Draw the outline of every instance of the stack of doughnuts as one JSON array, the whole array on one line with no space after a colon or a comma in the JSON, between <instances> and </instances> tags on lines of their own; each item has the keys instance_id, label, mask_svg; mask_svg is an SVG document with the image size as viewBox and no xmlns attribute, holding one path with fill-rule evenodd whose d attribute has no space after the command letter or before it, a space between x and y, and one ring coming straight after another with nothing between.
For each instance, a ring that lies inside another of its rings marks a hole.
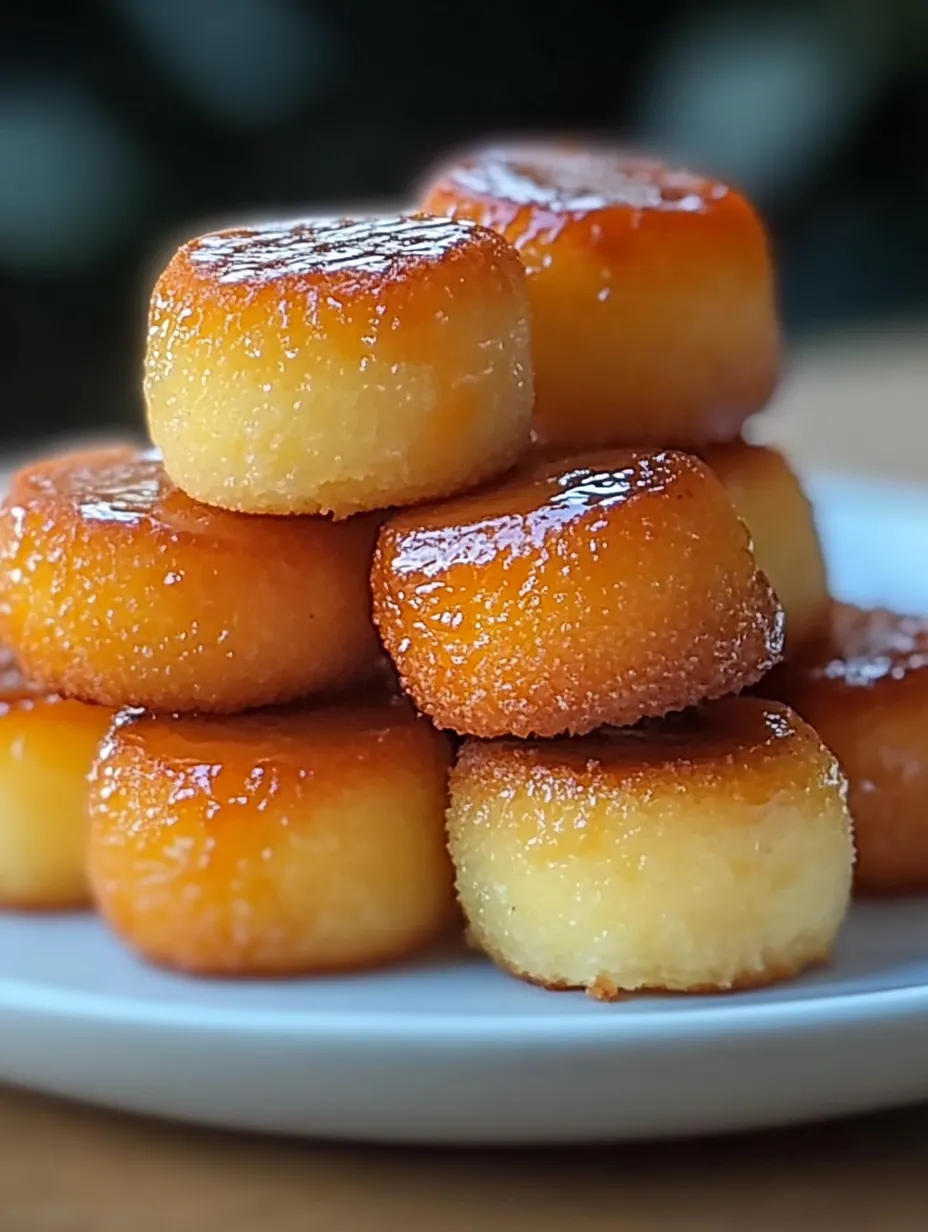
<instances>
[{"instance_id":1,"label":"stack of doughnuts","mask_svg":"<svg viewBox=\"0 0 928 1232\"><path fill-rule=\"evenodd\" d=\"M614 999L640 990L705 991L760 986L826 960L848 907L854 856L843 769L806 719L835 730L834 747L854 785L886 748L894 709L874 750L830 691L853 636L906 657L905 681L915 703L921 628L850 616L831 602L811 508L785 458L738 436L776 385L780 344L765 231L748 202L723 184L608 148L546 145L478 149L439 170L415 213L302 220L213 232L186 243L169 262L152 294L144 380L152 448L123 447L53 458L20 471L0 509L0 641L10 649L9 689L0 695L0 789L16 801L0 823L0 899L11 905L73 905L89 896L113 929L149 961L203 974L278 975L349 969L396 961L458 926L500 966L533 983ZM889 806L909 809L912 793L888 773L880 788ZM46 773L53 723L69 754Z\"/></svg>"}]
</instances>

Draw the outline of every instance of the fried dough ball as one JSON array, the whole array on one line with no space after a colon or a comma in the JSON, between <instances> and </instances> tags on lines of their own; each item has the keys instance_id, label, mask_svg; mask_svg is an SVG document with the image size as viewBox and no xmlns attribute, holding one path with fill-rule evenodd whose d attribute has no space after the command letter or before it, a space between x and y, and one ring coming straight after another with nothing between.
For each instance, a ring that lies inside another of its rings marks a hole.
<instances>
[{"instance_id":1,"label":"fried dough ball","mask_svg":"<svg viewBox=\"0 0 928 1232\"><path fill-rule=\"evenodd\" d=\"M84 863L89 818L87 776L113 715L110 710L60 698L24 678L8 650L0 647L0 907L19 909L65 909L83 906L90 902Z\"/></svg>"},{"instance_id":2,"label":"fried dough ball","mask_svg":"<svg viewBox=\"0 0 928 1232\"><path fill-rule=\"evenodd\" d=\"M582 734L605 723L630 724L747 687L780 658L783 615L766 579L757 571L745 530L718 479L704 463L687 454L626 450L550 462L534 460L511 482L435 506L397 513L381 529L372 574L375 618L407 692L442 727L477 736Z\"/></svg>"},{"instance_id":3,"label":"fried dough ball","mask_svg":"<svg viewBox=\"0 0 928 1232\"><path fill-rule=\"evenodd\" d=\"M544 440L592 447L647 444L687 447L736 437L745 419L765 405L779 376L779 338L770 253L762 224L746 199L722 183L617 149L549 143L486 147L442 169L424 194L424 209L492 226L514 245L525 263L531 300L536 387L535 431Z\"/></svg>"},{"instance_id":4,"label":"fried dough ball","mask_svg":"<svg viewBox=\"0 0 928 1232\"><path fill-rule=\"evenodd\" d=\"M255 976L359 968L393 961L431 942L453 919L452 874L443 838L450 744L405 703L344 701L227 717L121 714L103 746L92 777L89 870L97 904L114 930L150 961L193 972Z\"/></svg>"},{"instance_id":5,"label":"fried dough ball","mask_svg":"<svg viewBox=\"0 0 928 1232\"><path fill-rule=\"evenodd\" d=\"M837 602L832 609L827 631L761 683L757 691L786 701L813 725L838 758L850 783L849 804L854 824L858 857L855 872L855 891L862 895L889 895L928 891L928 621L883 610L864 610Z\"/></svg>"},{"instance_id":6,"label":"fried dough ball","mask_svg":"<svg viewBox=\"0 0 928 1232\"><path fill-rule=\"evenodd\" d=\"M707 992L765 985L826 960L848 906L853 852L844 783L836 762L812 729L784 706L749 697L723 699L683 716L619 732L551 742L466 742L452 776L448 828L459 896L473 939L500 965L529 980L553 988L584 988L601 1000L640 990Z\"/></svg>"},{"instance_id":7,"label":"fried dough ball","mask_svg":"<svg viewBox=\"0 0 928 1232\"><path fill-rule=\"evenodd\" d=\"M0 511L0 638L12 645L31 678L66 695L113 706L136 705L162 710L230 711L286 700L340 684L371 671L380 653L370 614L368 575L377 523L368 517L336 525L322 518L254 518L198 505L171 483L155 453L119 447L67 455L20 470Z\"/></svg>"},{"instance_id":8,"label":"fried dough ball","mask_svg":"<svg viewBox=\"0 0 928 1232\"><path fill-rule=\"evenodd\" d=\"M212 504L247 512L348 514L447 495L475 484L513 465L528 441L533 391L524 271L515 253L493 231L441 218L400 216L357 220L331 219L266 225L207 234L182 246L160 277L152 298L145 377L150 429L171 477L192 496Z\"/></svg>"},{"instance_id":9,"label":"fried dough ball","mask_svg":"<svg viewBox=\"0 0 928 1232\"><path fill-rule=\"evenodd\" d=\"M767 576L784 609L787 654L821 630L827 623L830 602L825 563L811 505L794 473L782 453L772 448L737 442L705 449L701 454L722 481L736 510L747 526L758 565Z\"/></svg>"}]
</instances>

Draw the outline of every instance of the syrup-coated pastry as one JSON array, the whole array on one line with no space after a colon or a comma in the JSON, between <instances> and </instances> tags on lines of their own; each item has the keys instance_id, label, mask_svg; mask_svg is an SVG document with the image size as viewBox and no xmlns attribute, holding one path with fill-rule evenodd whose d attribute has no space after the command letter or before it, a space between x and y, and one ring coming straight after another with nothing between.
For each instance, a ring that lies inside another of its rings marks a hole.
<instances>
[{"instance_id":1,"label":"syrup-coated pastry","mask_svg":"<svg viewBox=\"0 0 928 1232\"><path fill-rule=\"evenodd\" d=\"M424 193L424 208L495 228L513 244L526 264L531 301L536 382L536 432L544 440L591 446L652 444L685 447L735 438L744 420L765 405L778 376L779 346L770 253L762 224L746 199L722 183L616 149L550 143L486 147L444 167Z\"/></svg>"},{"instance_id":2,"label":"syrup-coated pastry","mask_svg":"<svg viewBox=\"0 0 928 1232\"><path fill-rule=\"evenodd\" d=\"M347 514L442 496L478 483L512 465L527 443L533 391L525 275L515 252L493 231L443 218L400 216L354 220L333 219L266 225L208 234L187 243L174 256L156 285L151 306L145 382L151 434L174 481L199 500L245 512Z\"/></svg>"},{"instance_id":3,"label":"syrup-coated pastry","mask_svg":"<svg viewBox=\"0 0 928 1232\"><path fill-rule=\"evenodd\" d=\"M84 863L88 820L87 776L112 717L111 710L63 699L25 679L8 651L0 648L0 908L48 910L80 907L90 902Z\"/></svg>"},{"instance_id":4,"label":"syrup-coated pastry","mask_svg":"<svg viewBox=\"0 0 928 1232\"><path fill-rule=\"evenodd\" d=\"M839 759L850 783L849 802L855 833L858 856L855 872L855 891L864 895L928 892L928 620L836 603L832 609L827 631L760 684L756 691L787 701L812 724Z\"/></svg>"},{"instance_id":5,"label":"syrup-coated pastry","mask_svg":"<svg viewBox=\"0 0 928 1232\"><path fill-rule=\"evenodd\" d=\"M769 984L827 959L848 905L853 854L844 783L837 764L813 730L784 706L747 697L724 699L674 719L577 739L546 742L465 742L452 777L448 828L459 896L474 941L502 966L533 982L556 988L583 988L603 1000L640 990L717 991Z\"/></svg>"},{"instance_id":6,"label":"syrup-coated pastry","mask_svg":"<svg viewBox=\"0 0 928 1232\"><path fill-rule=\"evenodd\" d=\"M117 718L92 775L89 868L97 904L115 931L151 961L189 971L216 974L264 975L347 969L390 962L432 941L452 921L452 874L443 838L450 744L403 701L341 702L229 716L159 716L127 713Z\"/></svg>"},{"instance_id":7,"label":"syrup-coated pastry","mask_svg":"<svg viewBox=\"0 0 928 1232\"><path fill-rule=\"evenodd\" d=\"M337 524L322 518L256 518L211 508L191 500L168 479L156 455L124 446L94 452L67 455L20 470L0 510L0 637L14 648L30 678L63 694L108 705L144 705L160 710L232 711L285 700L344 683L371 670L380 654L370 615L368 576L377 524L370 516Z\"/></svg>"},{"instance_id":8,"label":"syrup-coated pastry","mask_svg":"<svg viewBox=\"0 0 928 1232\"><path fill-rule=\"evenodd\" d=\"M782 454L775 449L738 442L708 448L701 454L723 482L738 513L747 525L758 565L767 576L784 609L787 654L823 629L827 622L830 603L826 570L812 507L795 474Z\"/></svg>"},{"instance_id":9,"label":"syrup-coated pastry","mask_svg":"<svg viewBox=\"0 0 928 1232\"><path fill-rule=\"evenodd\" d=\"M750 552L748 535L719 480L705 463L688 454L626 450L556 461L532 461L510 482L437 505L399 512L381 530L373 570L374 608L383 641L415 703L441 726L474 736L579 734L604 724L628 725L747 687L780 658L783 613Z\"/></svg>"}]
</instances>

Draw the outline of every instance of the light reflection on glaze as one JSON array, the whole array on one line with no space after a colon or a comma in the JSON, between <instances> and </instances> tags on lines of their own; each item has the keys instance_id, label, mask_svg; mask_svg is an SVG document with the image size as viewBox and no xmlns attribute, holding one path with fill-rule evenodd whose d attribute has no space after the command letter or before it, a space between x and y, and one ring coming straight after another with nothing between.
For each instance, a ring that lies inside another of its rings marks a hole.
<instances>
[{"instance_id":1,"label":"light reflection on glaze","mask_svg":"<svg viewBox=\"0 0 928 1232\"><path fill-rule=\"evenodd\" d=\"M838 605L834 611L831 643L820 665L810 670L810 677L842 682L852 688L865 688L885 679L901 680L911 673L928 668L928 621L913 616L901 616L885 610L865 611L849 605Z\"/></svg>"},{"instance_id":2,"label":"light reflection on glaze","mask_svg":"<svg viewBox=\"0 0 928 1232\"><path fill-rule=\"evenodd\" d=\"M799 725L796 715L784 705L748 696L723 698L658 720L646 720L634 727L602 729L586 736L541 741L502 739L487 746L486 769L489 775L502 770L501 778L505 779L507 765L524 788L532 789L532 777L524 778L526 768L533 768L535 790L556 798L573 782L579 787L596 788L658 773L669 782L682 775L722 781L750 766L759 767L791 754L789 747L816 743ZM818 750L817 785L828 788L841 783L836 761Z\"/></svg>"},{"instance_id":3,"label":"light reflection on glaze","mask_svg":"<svg viewBox=\"0 0 928 1232\"><path fill-rule=\"evenodd\" d=\"M57 464L52 463L23 473L23 478L14 489L14 496L20 501L23 514L33 497L43 499L57 495L68 499L81 518L92 523L123 524L130 528L146 524L173 534L217 533L224 526L231 531L247 516L206 506L192 500L173 483L166 473L158 450L115 447L90 454L66 456ZM166 574L166 584L175 584L181 578Z\"/></svg>"},{"instance_id":4,"label":"light reflection on glaze","mask_svg":"<svg viewBox=\"0 0 928 1232\"><path fill-rule=\"evenodd\" d=\"M683 455L670 452L641 453L622 451L601 456L601 463L545 463L534 476L515 480L495 490L437 506L437 525L430 518L423 526L404 526L390 567L395 573L433 577L456 565L484 565L501 556L517 556L538 550L551 533L596 511L610 511L639 498L661 496L688 467ZM482 508L498 505L500 513L480 518ZM591 525L591 550L595 550L595 534L603 525ZM410 524L417 515L413 512L401 521Z\"/></svg>"},{"instance_id":5,"label":"light reflection on glaze","mask_svg":"<svg viewBox=\"0 0 928 1232\"><path fill-rule=\"evenodd\" d=\"M385 277L414 263L442 260L450 252L473 240L472 223L424 215L396 216L359 219L318 219L264 224L260 226L209 233L190 242L185 249L188 259L212 279L226 284L266 282L285 277L318 277L349 272Z\"/></svg>"},{"instance_id":6,"label":"light reflection on glaze","mask_svg":"<svg viewBox=\"0 0 928 1232\"><path fill-rule=\"evenodd\" d=\"M539 207L556 215L580 216L604 209L623 206L636 211L656 210L698 213L728 194L727 186L656 161L615 150L528 145L490 148L450 169L444 183L468 195L516 207Z\"/></svg>"}]
</instances>

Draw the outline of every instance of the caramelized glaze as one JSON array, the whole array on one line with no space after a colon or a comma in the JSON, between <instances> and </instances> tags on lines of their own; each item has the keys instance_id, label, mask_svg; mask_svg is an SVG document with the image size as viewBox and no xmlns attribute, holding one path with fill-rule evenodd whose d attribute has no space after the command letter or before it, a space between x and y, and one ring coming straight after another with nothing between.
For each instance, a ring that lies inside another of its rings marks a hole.
<instances>
[{"instance_id":1,"label":"caramelized glaze","mask_svg":"<svg viewBox=\"0 0 928 1232\"><path fill-rule=\"evenodd\" d=\"M425 262L441 263L469 241L468 228L445 218L423 215L399 216L358 219L331 218L275 223L210 233L191 241L186 250L193 272L211 282L254 285L293 279L308 279L313 287L326 280L331 291L342 281L354 292L360 279L377 288L386 280L400 278L409 267L419 267Z\"/></svg>"},{"instance_id":2,"label":"caramelized glaze","mask_svg":"<svg viewBox=\"0 0 928 1232\"><path fill-rule=\"evenodd\" d=\"M840 760L850 784L849 800L858 852L854 886L859 894L901 894L928 891L928 724L928 621L883 610L866 610L835 602L826 631L760 684L757 690L788 702L813 725Z\"/></svg>"},{"instance_id":3,"label":"caramelized glaze","mask_svg":"<svg viewBox=\"0 0 928 1232\"><path fill-rule=\"evenodd\" d=\"M628 450L555 462L530 462L511 482L439 505L397 513L381 530L372 576L377 620L384 643L413 699L443 727L480 736L582 733L603 723L628 724L736 690L757 679L780 656L782 615L764 578L756 570L746 535L717 479L702 462L685 454Z\"/></svg>"},{"instance_id":4,"label":"caramelized glaze","mask_svg":"<svg viewBox=\"0 0 928 1232\"><path fill-rule=\"evenodd\" d=\"M766 403L778 372L778 330L773 296L771 263L763 228L743 197L717 181L617 149L550 144L486 147L462 158L438 173L422 198L426 209L494 228L518 250L530 279L536 375L535 433L548 442L593 446L640 444L689 447L736 437L745 419Z\"/></svg>"},{"instance_id":5,"label":"caramelized glaze","mask_svg":"<svg viewBox=\"0 0 928 1232\"><path fill-rule=\"evenodd\" d=\"M92 779L90 869L97 902L112 927L152 961L203 973L257 975L359 967L391 961L431 941L451 920L451 875L443 828L449 744L403 701L368 704L336 702L228 717L120 715L103 745Z\"/></svg>"},{"instance_id":6,"label":"caramelized glaze","mask_svg":"<svg viewBox=\"0 0 928 1232\"><path fill-rule=\"evenodd\" d=\"M356 220L311 220L208 234L181 247L157 282L150 309L145 384L152 438L163 451L167 470L189 494L208 503L248 512L348 514L442 496L471 486L512 466L527 443L533 395L526 279L517 255L494 231L439 217L397 216Z\"/></svg>"},{"instance_id":7,"label":"caramelized glaze","mask_svg":"<svg viewBox=\"0 0 928 1232\"><path fill-rule=\"evenodd\" d=\"M51 690L107 705L149 705L157 709L234 710L290 698L344 683L372 671L379 652L370 616L367 576L377 523L368 517L336 525L323 519L255 519L199 505L174 486L153 454L126 447L64 456L26 468L17 475L0 510L0 633L16 650L30 677Z\"/></svg>"},{"instance_id":8,"label":"caramelized glaze","mask_svg":"<svg viewBox=\"0 0 928 1232\"><path fill-rule=\"evenodd\" d=\"M474 221L505 234L516 249L528 253L527 269L533 274L546 267L543 255L539 257L537 248L555 242L569 222L612 209L628 209L640 215L647 211L707 212L730 193L728 187L716 181L665 165L660 160L604 148L536 145L491 148L476 156L467 157L450 168L433 193L458 194L483 206L482 212L475 210ZM600 231L595 238L608 244L608 236Z\"/></svg>"}]
</instances>

